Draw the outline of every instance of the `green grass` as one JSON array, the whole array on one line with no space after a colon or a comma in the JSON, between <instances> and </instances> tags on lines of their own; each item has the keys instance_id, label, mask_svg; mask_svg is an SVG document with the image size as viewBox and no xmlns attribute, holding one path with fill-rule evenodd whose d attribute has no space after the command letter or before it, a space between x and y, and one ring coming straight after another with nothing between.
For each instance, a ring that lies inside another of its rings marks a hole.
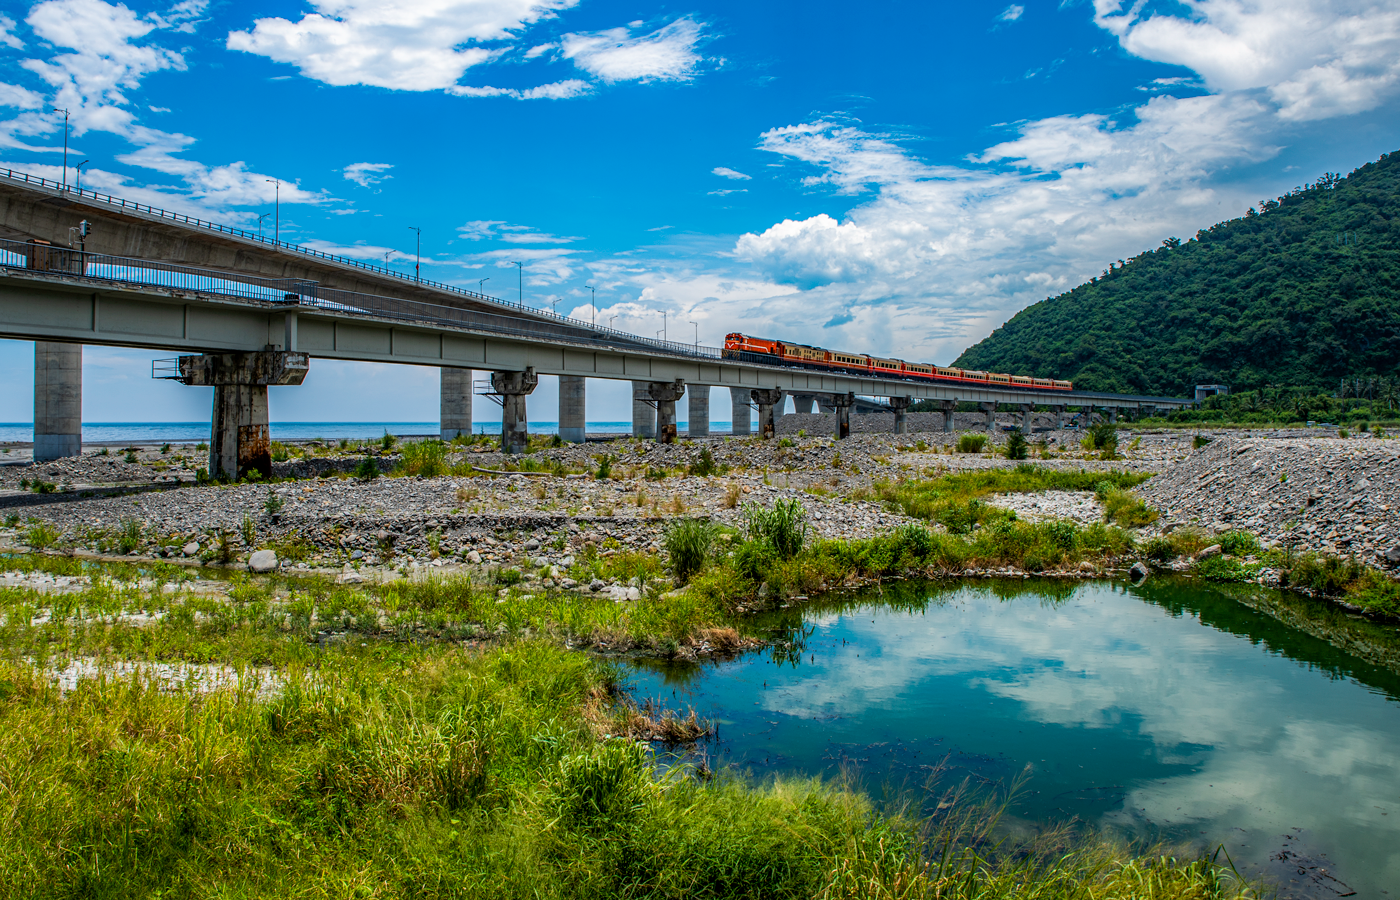
<instances>
[{"instance_id":1,"label":"green grass","mask_svg":"<svg viewBox=\"0 0 1400 900\"><path fill-rule=\"evenodd\" d=\"M395 470L395 475L408 476L435 477L447 474L448 468L445 452L446 446L442 441L432 439L405 443L400 448L401 458Z\"/></svg>"}]
</instances>

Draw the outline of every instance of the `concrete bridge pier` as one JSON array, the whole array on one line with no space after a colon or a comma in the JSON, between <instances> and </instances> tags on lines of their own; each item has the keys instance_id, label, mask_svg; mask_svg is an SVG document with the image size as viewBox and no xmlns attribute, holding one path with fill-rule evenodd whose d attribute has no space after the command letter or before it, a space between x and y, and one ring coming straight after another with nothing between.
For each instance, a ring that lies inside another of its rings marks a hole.
<instances>
[{"instance_id":1,"label":"concrete bridge pier","mask_svg":"<svg viewBox=\"0 0 1400 900\"><path fill-rule=\"evenodd\" d=\"M690 385L688 399L688 434L689 438L705 437L709 436L709 405L711 388L707 385Z\"/></svg>"},{"instance_id":2,"label":"concrete bridge pier","mask_svg":"<svg viewBox=\"0 0 1400 900\"><path fill-rule=\"evenodd\" d=\"M796 414L810 414L813 412L816 399L815 395L809 394L793 394L794 410Z\"/></svg>"},{"instance_id":3,"label":"concrete bridge pier","mask_svg":"<svg viewBox=\"0 0 1400 900\"><path fill-rule=\"evenodd\" d=\"M1117 423L1119 411L1117 407L1107 407L1108 417L1108 421L1113 424Z\"/></svg>"},{"instance_id":4,"label":"concrete bridge pier","mask_svg":"<svg viewBox=\"0 0 1400 900\"><path fill-rule=\"evenodd\" d=\"M832 395L826 394L814 396L818 411L822 413L829 413L836 412L837 408Z\"/></svg>"},{"instance_id":5,"label":"concrete bridge pier","mask_svg":"<svg viewBox=\"0 0 1400 900\"><path fill-rule=\"evenodd\" d=\"M473 370L454 367L441 367L440 372L440 438L445 441L450 441L459 436L471 436L473 427Z\"/></svg>"},{"instance_id":6,"label":"concrete bridge pier","mask_svg":"<svg viewBox=\"0 0 1400 900\"><path fill-rule=\"evenodd\" d=\"M846 394L832 394L830 400L837 414L837 439L843 439L849 437L850 431L850 410L855 404L855 394L851 392Z\"/></svg>"},{"instance_id":7,"label":"concrete bridge pier","mask_svg":"<svg viewBox=\"0 0 1400 900\"><path fill-rule=\"evenodd\" d=\"M758 415L760 434L763 439L770 439L774 437L776 432L775 421L775 409L780 407L786 397L782 389L752 389L751 394L752 398L758 409Z\"/></svg>"},{"instance_id":8,"label":"concrete bridge pier","mask_svg":"<svg viewBox=\"0 0 1400 900\"><path fill-rule=\"evenodd\" d=\"M907 411L912 402L912 396L892 397L887 399L894 414L894 434L904 434L908 433L907 424Z\"/></svg>"},{"instance_id":9,"label":"concrete bridge pier","mask_svg":"<svg viewBox=\"0 0 1400 900\"><path fill-rule=\"evenodd\" d=\"M954 429L954 415L959 401L953 400L944 400L940 402L943 418L943 430L951 433Z\"/></svg>"},{"instance_id":10,"label":"concrete bridge pier","mask_svg":"<svg viewBox=\"0 0 1400 900\"><path fill-rule=\"evenodd\" d=\"M986 429L989 433L993 431L995 427L995 417L997 406L997 402L979 402L979 409L986 415Z\"/></svg>"},{"instance_id":11,"label":"concrete bridge pier","mask_svg":"<svg viewBox=\"0 0 1400 900\"><path fill-rule=\"evenodd\" d=\"M526 450L528 442L528 422L526 397L534 390L538 383L538 377L531 366L524 371L496 371L491 374L492 388L502 399L502 451L508 454L521 453Z\"/></svg>"},{"instance_id":12,"label":"concrete bridge pier","mask_svg":"<svg viewBox=\"0 0 1400 900\"><path fill-rule=\"evenodd\" d=\"M733 435L748 435L752 433L752 412L750 390L737 387L730 387L731 401L731 431Z\"/></svg>"},{"instance_id":13,"label":"concrete bridge pier","mask_svg":"<svg viewBox=\"0 0 1400 900\"><path fill-rule=\"evenodd\" d=\"M1081 407L1079 415L1080 420L1083 427L1091 427L1093 423L1093 405Z\"/></svg>"},{"instance_id":14,"label":"concrete bridge pier","mask_svg":"<svg viewBox=\"0 0 1400 900\"><path fill-rule=\"evenodd\" d=\"M243 478L255 471L265 478L271 475L268 387L275 385L300 385L308 372L309 360L306 353L282 351L261 351L183 356L179 358L179 380L185 385L214 387L209 465L210 477L232 480Z\"/></svg>"},{"instance_id":15,"label":"concrete bridge pier","mask_svg":"<svg viewBox=\"0 0 1400 900\"><path fill-rule=\"evenodd\" d=\"M1027 435L1031 434L1033 426L1034 408L1032 404L1023 404L1019 404L1019 409L1022 415L1021 431Z\"/></svg>"},{"instance_id":16,"label":"concrete bridge pier","mask_svg":"<svg viewBox=\"0 0 1400 900\"><path fill-rule=\"evenodd\" d=\"M675 404L687 392L683 379L676 378L674 382L653 382L648 384L648 393L651 399L656 405L656 418L657 440L661 443L674 443L678 434Z\"/></svg>"},{"instance_id":17,"label":"concrete bridge pier","mask_svg":"<svg viewBox=\"0 0 1400 900\"><path fill-rule=\"evenodd\" d=\"M40 462L81 455L82 375L82 345L41 341L35 341L33 436L33 461Z\"/></svg>"},{"instance_id":18,"label":"concrete bridge pier","mask_svg":"<svg viewBox=\"0 0 1400 900\"><path fill-rule=\"evenodd\" d=\"M1061 404L1051 406L1050 408L1054 415L1054 426L1056 430L1061 430L1064 426L1065 405Z\"/></svg>"},{"instance_id":19,"label":"concrete bridge pier","mask_svg":"<svg viewBox=\"0 0 1400 900\"><path fill-rule=\"evenodd\" d=\"M558 410L558 432L561 439L568 442L581 443L585 442L586 394L586 379L582 376L559 375L558 380L559 387Z\"/></svg>"},{"instance_id":20,"label":"concrete bridge pier","mask_svg":"<svg viewBox=\"0 0 1400 900\"><path fill-rule=\"evenodd\" d=\"M632 411L632 434L633 438L652 439L656 438L656 410L649 397L648 388L649 382L641 381L632 381L633 394Z\"/></svg>"}]
</instances>

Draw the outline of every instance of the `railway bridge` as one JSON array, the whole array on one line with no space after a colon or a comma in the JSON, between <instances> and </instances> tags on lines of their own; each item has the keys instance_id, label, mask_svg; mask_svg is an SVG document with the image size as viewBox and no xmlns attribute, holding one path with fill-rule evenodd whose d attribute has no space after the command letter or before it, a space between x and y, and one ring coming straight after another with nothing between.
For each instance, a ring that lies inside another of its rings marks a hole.
<instances>
[{"instance_id":1,"label":"railway bridge","mask_svg":"<svg viewBox=\"0 0 1400 900\"><path fill-rule=\"evenodd\" d=\"M721 348L649 339L214 223L0 169L0 337L35 340L35 460L81 453L81 346L87 344L140 348L182 354L153 369L153 375L215 388L210 474L238 477L251 468L267 469L268 385L301 384L315 358L427 365L441 369L441 434L446 439L472 431L472 395L489 394L502 405L502 441L508 452L523 449L527 430L526 399L543 375L559 376L559 435L570 442L584 439L586 378L620 379L633 383L633 434L667 441L677 437L675 403L688 400L690 437L708 436L710 389L729 388L735 434L750 434L755 406L761 434L768 438L789 394L801 413L818 403L837 414L839 436L849 433L849 411L859 398L883 398L902 432L907 407L923 399L938 402L949 430L956 405L974 401L991 418L999 404L1012 404L1028 417L1035 406L1047 406L1062 419L1068 409L1117 411L1185 407L1192 399L1038 390L1018 386L921 382L776 365L758 355L725 353Z\"/></svg>"}]
</instances>

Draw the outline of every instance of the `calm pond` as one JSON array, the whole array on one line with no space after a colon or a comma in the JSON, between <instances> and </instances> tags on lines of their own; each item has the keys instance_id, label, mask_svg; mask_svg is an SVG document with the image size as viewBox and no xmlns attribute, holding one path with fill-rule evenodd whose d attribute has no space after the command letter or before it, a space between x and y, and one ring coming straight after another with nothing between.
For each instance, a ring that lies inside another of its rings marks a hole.
<instances>
[{"instance_id":1,"label":"calm pond","mask_svg":"<svg viewBox=\"0 0 1400 900\"><path fill-rule=\"evenodd\" d=\"M921 789L942 763L941 784L1005 785L1029 766L1029 779L1009 810L1010 820L1045 823L1077 820L1133 837L1226 848L1241 870L1282 880L1281 897L1400 896L1400 745L1400 643L1396 629L1355 619L1314 601L1256 588L1154 578L1139 586L1108 582L1065 583L1046 580L904 584L774 615L771 626L786 631L792 646L706 666L635 666L629 680L635 696L695 710L718 725L718 737L707 748L711 761L754 775L857 773L870 791Z\"/></svg>"}]
</instances>

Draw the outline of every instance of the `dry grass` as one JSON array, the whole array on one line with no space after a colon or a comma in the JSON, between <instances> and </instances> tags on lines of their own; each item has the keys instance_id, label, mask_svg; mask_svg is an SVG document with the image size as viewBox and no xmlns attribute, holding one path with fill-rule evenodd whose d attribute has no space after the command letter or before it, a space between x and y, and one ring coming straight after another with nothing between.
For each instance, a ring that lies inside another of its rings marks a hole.
<instances>
[{"instance_id":1,"label":"dry grass","mask_svg":"<svg viewBox=\"0 0 1400 900\"><path fill-rule=\"evenodd\" d=\"M724 507L728 509L735 509L739 503L742 496L742 487L736 482L730 482L726 487L723 503Z\"/></svg>"}]
</instances>

